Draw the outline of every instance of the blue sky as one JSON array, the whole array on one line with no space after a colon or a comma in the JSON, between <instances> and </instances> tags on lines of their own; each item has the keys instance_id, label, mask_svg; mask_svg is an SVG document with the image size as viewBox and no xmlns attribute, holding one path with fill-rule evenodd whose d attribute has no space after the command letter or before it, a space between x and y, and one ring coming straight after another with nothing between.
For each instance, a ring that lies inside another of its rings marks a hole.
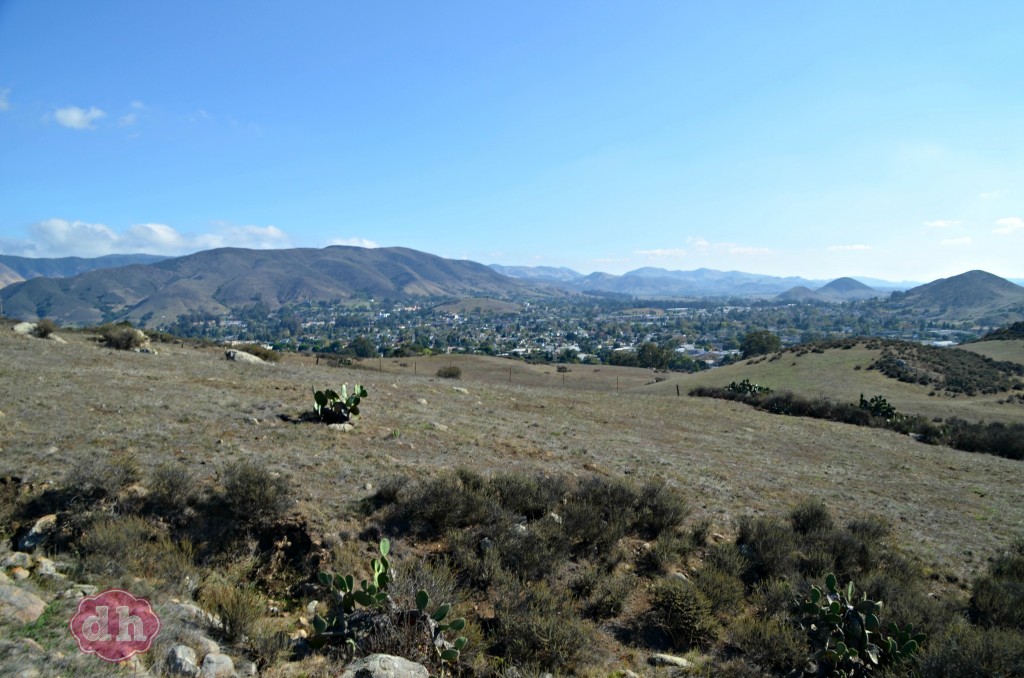
<instances>
[{"instance_id":1,"label":"blue sky","mask_svg":"<svg viewBox=\"0 0 1024 678\"><path fill-rule=\"evenodd\" d=\"M1024 278L1024 5L1020 2L295 2L73 2L0 0L0 253L30 256L94 256L116 252L179 254L214 247L321 247L330 244L401 246L488 263L565 266L618 273L644 266L689 270L702 267L829 279L847 274L924 281L979 268L1007 277Z\"/></svg>"}]
</instances>

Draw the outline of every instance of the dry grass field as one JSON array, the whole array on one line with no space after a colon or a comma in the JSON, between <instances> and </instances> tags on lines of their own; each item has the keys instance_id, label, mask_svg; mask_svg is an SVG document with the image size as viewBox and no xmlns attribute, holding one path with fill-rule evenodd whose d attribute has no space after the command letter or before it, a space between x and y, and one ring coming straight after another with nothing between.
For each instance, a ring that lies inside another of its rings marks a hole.
<instances>
[{"instance_id":1,"label":"dry grass field","mask_svg":"<svg viewBox=\"0 0 1024 678\"><path fill-rule=\"evenodd\" d=\"M998 361L1010 361L1024 364L1024 340L1002 340L1000 341L986 341L961 345L960 348L975 352Z\"/></svg>"},{"instance_id":2,"label":"dry grass field","mask_svg":"<svg viewBox=\"0 0 1024 678\"><path fill-rule=\"evenodd\" d=\"M309 522L311 532L325 536L356 533L362 526L357 504L398 473L422 478L446 469L471 468L485 475L512 470L583 476L659 478L680 489L694 510L688 521L711 520L713 532L730 539L740 516L783 515L804 499L820 500L840 519L879 515L894 524L894 536L931 574L937 595L965 598L968 585L994 555L1024 532L1023 463L927 445L888 431L762 413L739 404L685 396L698 383L721 384L741 378L813 394L883 394L904 411L1024 421L1020 406L1013 413L985 398L935 398L873 372L852 369L872 360L865 350L836 351L680 376L652 385L655 376L646 370L572 365L569 372L514 361L461 356L372 361L345 368L318 364L313 357L286 355L277 364L253 365L228 362L222 349L155 343L156 355L102 349L88 334L59 332L67 344L15 335L7 324L0 331L0 476L14 476L33 488L58 485L118 453L132 456L146 474L168 459L184 463L201 480L216 486L228 464L242 459L259 461L289 480L296 499L289 512ZM369 393L354 431L343 433L301 418L312 409L311 390L355 382L365 385ZM450 364L462 368L461 380L438 379L435 371ZM828 380L842 361L843 384ZM400 539L394 550L421 548Z\"/></svg>"}]
</instances>

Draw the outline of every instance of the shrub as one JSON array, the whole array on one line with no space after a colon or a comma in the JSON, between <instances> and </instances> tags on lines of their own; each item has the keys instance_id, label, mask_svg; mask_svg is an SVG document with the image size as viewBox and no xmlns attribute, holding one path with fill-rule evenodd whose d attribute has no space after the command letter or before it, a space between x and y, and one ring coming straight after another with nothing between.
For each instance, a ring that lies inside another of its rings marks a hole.
<instances>
[{"instance_id":1,"label":"shrub","mask_svg":"<svg viewBox=\"0 0 1024 678\"><path fill-rule=\"evenodd\" d=\"M50 319L45 318L37 321L33 334L39 338L46 338L53 334L58 328L55 322Z\"/></svg>"},{"instance_id":2,"label":"shrub","mask_svg":"<svg viewBox=\"0 0 1024 678\"><path fill-rule=\"evenodd\" d=\"M739 520L737 543L741 551L751 564L746 574L753 583L763 579L785 576L791 571L795 562L795 542L793 532L783 523L776 519L763 517L753 518L745 516Z\"/></svg>"},{"instance_id":3,"label":"shrub","mask_svg":"<svg viewBox=\"0 0 1024 678\"><path fill-rule=\"evenodd\" d=\"M626 480L615 480L592 476L583 480L570 495L563 509L563 521L566 536L578 552L588 552L594 555L610 551L635 521L634 507L636 503L636 489Z\"/></svg>"},{"instance_id":4,"label":"shrub","mask_svg":"<svg viewBox=\"0 0 1024 678\"><path fill-rule=\"evenodd\" d=\"M744 596L744 584L738 577L713 567L704 566L693 581L697 589L701 591L710 603L713 612L723 618L736 612L742 604Z\"/></svg>"},{"instance_id":5,"label":"shrub","mask_svg":"<svg viewBox=\"0 0 1024 678\"><path fill-rule=\"evenodd\" d=\"M512 582L499 592L495 606L499 627L499 637L504 646L504 659L518 666L540 666L558 673L573 673L592 648L593 628L577 616L570 598L560 590L542 581L531 585Z\"/></svg>"},{"instance_id":6,"label":"shrub","mask_svg":"<svg viewBox=\"0 0 1024 678\"><path fill-rule=\"evenodd\" d=\"M740 578L745 579L750 566L750 562L735 544L719 543L709 548L705 556L705 566L712 566L721 571Z\"/></svg>"},{"instance_id":7,"label":"shrub","mask_svg":"<svg viewBox=\"0 0 1024 678\"><path fill-rule=\"evenodd\" d=\"M456 366L445 366L437 369L436 375L438 378L447 379L460 379L462 371L460 367Z\"/></svg>"},{"instance_id":8,"label":"shrub","mask_svg":"<svg viewBox=\"0 0 1024 678\"><path fill-rule=\"evenodd\" d=\"M235 642L252 635L258 623L262 618L266 609L266 600L253 586L228 581L219 577L215 577L204 584L200 592L199 600L204 608L216 615L222 635L229 642Z\"/></svg>"},{"instance_id":9,"label":"shrub","mask_svg":"<svg viewBox=\"0 0 1024 678\"><path fill-rule=\"evenodd\" d=\"M730 627L727 634L728 644L743 654L747 659L760 667L777 675L787 673L795 669L803 668L808 658L806 636L786 619L777 617L762 618L743 616L736 619Z\"/></svg>"},{"instance_id":10,"label":"shrub","mask_svg":"<svg viewBox=\"0 0 1024 678\"><path fill-rule=\"evenodd\" d=\"M560 502L566 491L564 478L547 476L541 474L531 475L521 472L509 472L496 475L490 483L496 491L501 506L517 515L522 515L531 521L548 515Z\"/></svg>"},{"instance_id":11,"label":"shrub","mask_svg":"<svg viewBox=\"0 0 1024 678\"><path fill-rule=\"evenodd\" d=\"M584 609L587 615L599 620L614 618L620 615L629 597L637 588L637 576L628 573L617 575L598 576Z\"/></svg>"},{"instance_id":12,"label":"shrub","mask_svg":"<svg viewBox=\"0 0 1024 678\"><path fill-rule=\"evenodd\" d=\"M194 574L192 546L187 542L175 543L166 532L156 525L138 516L106 516L96 519L87 528L79 541L86 569L99 576L117 579L133 577L147 577L178 590L187 590L189 578Z\"/></svg>"},{"instance_id":13,"label":"shrub","mask_svg":"<svg viewBox=\"0 0 1024 678\"><path fill-rule=\"evenodd\" d=\"M485 479L471 472L454 472L446 469L434 477L416 483L402 490L390 521L407 523L413 531L425 536L438 536L453 528L461 528L480 524L492 517L495 511L494 502Z\"/></svg>"},{"instance_id":14,"label":"shrub","mask_svg":"<svg viewBox=\"0 0 1024 678\"><path fill-rule=\"evenodd\" d=\"M659 479L653 479L644 483L637 496L635 508L636 515L633 526L637 533L646 538L656 538L664 531L676 527L682 523L689 514L689 508L685 500L678 491Z\"/></svg>"},{"instance_id":15,"label":"shrub","mask_svg":"<svg viewBox=\"0 0 1024 678\"><path fill-rule=\"evenodd\" d=\"M953 626L933 642L926 646L920 660L920 675L926 678L945 678L949 676L1003 676L1007 677L1024 675L1024 635L1010 629L982 629L962 623Z\"/></svg>"},{"instance_id":16,"label":"shrub","mask_svg":"<svg viewBox=\"0 0 1024 678\"><path fill-rule=\"evenodd\" d=\"M972 610L979 623L987 627L998 627L1011 629L1024 630L1024 539L1015 543L1009 552L998 556L991 563L988 572L976 579L973 586L971 600Z\"/></svg>"},{"instance_id":17,"label":"shrub","mask_svg":"<svg viewBox=\"0 0 1024 678\"><path fill-rule=\"evenodd\" d=\"M125 489L139 480L141 476L137 458L129 452L113 452L96 462L68 472L67 485L74 491L86 497L95 498L114 498Z\"/></svg>"},{"instance_id":18,"label":"shrub","mask_svg":"<svg viewBox=\"0 0 1024 678\"><path fill-rule=\"evenodd\" d=\"M265 528L280 518L291 503L291 492L287 481L279 475L271 473L265 466L259 463L244 460L230 464L224 471L223 478L224 498L236 523L243 528L251 530Z\"/></svg>"},{"instance_id":19,"label":"shrub","mask_svg":"<svg viewBox=\"0 0 1024 678\"><path fill-rule=\"evenodd\" d=\"M651 548L643 550L637 560L637 569L641 574L650 575L655 575L667 573L669 568L682 562L693 550L692 542L676 533L670 532L661 535Z\"/></svg>"},{"instance_id":20,"label":"shrub","mask_svg":"<svg viewBox=\"0 0 1024 678\"><path fill-rule=\"evenodd\" d=\"M181 463L163 462L152 471L148 484L149 492L147 496L151 508L154 513L173 520L183 517L188 509L198 501L200 494L197 480L187 467Z\"/></svg>"},{"instance_id":21,"label":"shrub","mask_svg":"<svg viewBox=\"0 0 1024 678\"><path fill-rule=\"evenodd\" d=\"M672 578L658 582L653 588L651 594L650 618L655 627L667 635L676 650L687 650L693 648L707 648L717 640L720 630L709 600L692 582Z\"/></svg>"},{"instance_id":22,"label":"shrub","mask_svg":"<svg viewBox=\"0 0 1024 678\"><path fill-rule=\"evenodd\" d=\"M145 333L125 323L121 323L114 325L105 325L99 328L99 333L104 345L117 350L133 350L142 348L148 344L149 340Z\"/></svg>"},{"instance_id":23,"label":"shrub","mask_svg":"<svg viewBox=\"0 0 1024 678\"><path fill-rule=\"evenodd\" d=\"M792 510L790 514L790 521L794 532L801 534L832 529L833 525L832 517L823 504L819 501L807 499Z\"/></svg>"}]
</instances>

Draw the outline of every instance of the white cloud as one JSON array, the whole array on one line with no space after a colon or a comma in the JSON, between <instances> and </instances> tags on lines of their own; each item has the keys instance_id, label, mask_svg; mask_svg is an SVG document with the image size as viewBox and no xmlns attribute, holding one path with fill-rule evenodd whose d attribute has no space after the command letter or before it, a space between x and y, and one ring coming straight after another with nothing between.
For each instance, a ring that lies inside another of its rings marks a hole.
<instances>
[{"instance_id":1,"label":"white cloud","mask_svg":"<svg viewBox=\"0 0 1024 678\"><path fill-rule=\"evenodd\" d=\"M998 190L994 190L992 191L983 192L977 196L981 199L994 199L999 197L1003 195L1006 191Z\"/></svg>"},{"instance_id":2,"label":"white cloud","mask_svg":"<svg viewBox=\"0 0 1024 678\"><path fill-rule=\"evenodd\" d=\"M106 113L96 107L92 107L87 110L73 106L59 109L54 112L53 116L61 126L74 129L94 129L93 124L95 121L105 117Z\"/></svg>"},{"instance_id":3,"label":"white cloud","mask_svg":"<svg viewBox=\"0 0 1024 678\"><path fill-rule=\"evenodd\" d=\"M144 253L175 256L202 250L226 247L236 247L252 249L278 249L292 246L290 236L275 226L241 226L219 223L210 232L195 234L182 233L167 224L147 223L133 225L122 232L118 232L106 225L59 219L47 219L29 226L26 240L0 240L0 252L33 257L56 257L71 256L94 257L118 253Z\"/></svg>"},{"instance_id":4,"label":"white cloud","mask_svg":"<svg viewBox=\"0 0 1024 678\"><path fill-rule=\"evenodd\" d=\"M924 222L925 226L933 228L948 228L960 225L962 222L958 220L934 220Z\"/></svg>"},{"instance_id":5,"label":"white cloud","mask_svg":"<svg viewBox=\"0 0 1024 678\"><path fill-rule=\"evenodd\" d=\"M130 126L134 125L137 121L137 114L131 113L120 117L117 123L121 126Z\"/></svg>"},{"instance_id":6,"label":"white cloud","mask_svg":"<svg viewBox=\"0 0 1024 678\"><path fill-rule=\"evenodd\" d=\"M339 238L328 241L327 246L333 246L337 245L344 246L349 246L367 248L378 248L381 246L376 242L368 239L357 237L350 238Z\"/></svg>"},{"instance_id":7,"label":"white cloud","mask_svg":"<svg viewBox=\"0 0 1024 678\"><path fill-rule=\"evenodd\" d=\"M1024 229L1024 219L1017 217L1009 217L997 220L996 223L1000 228L993 229L992 233L1003 234L1009 234L1019 230Z\"/></svg>"},{"instance_id":8,"label":"white cloud","mask_svg":"<svg viewBox=\"0 0 1024 678\"><path fill-rule=\"evenodd\" d=\"M706 239L699 237L690 237L686 240L692 247L700 249L705 249L710 247L710 243Z\"/></svg>"},{"instance_id":9,"label":"white cloud","mask_svg":"<svg viewBox=\"0 0 1024 678\"><path fill-rule=\"evenodd\" d=\"M8 99L10 92L10 88L0 89L0 111L5 111L9 109L10 105Z\"/></svg>"},{"instance_id":10,"label":"white cloud","mask_svg":"<svg viewBox=\"0 0 1024 678\"><path fill-rule=\"evenodd\" d=\"M835 245L826 247L828 251L868 251L872 249L871 246L859 244L855 244L851 245Z\"/></svg>"},{"instance_id":11,"label":"white cloud","mask_svg":"<svg viewBox=\"0 0 1024 678\"><path fill-rule=\"evenodd\" d=\"M720 245L725 247L727 252L732 255L755 255L770 254L771 250L768 248L761 248L733 245L724 243Z\"/></svg>"},{"instance_id":12,"label":"white cloud","mask_svg":"<svg viewBox=\"0 0 1024 678\"><path fill-rule=\"evenodd\" d=\"M678 258L685 257L687 254L686 250L679 248L670 248L666 249L635 250L634 254L656 258Z\"/></svg>"},{"instance_id":13,"label":"white cloud","mask_svg":"<svg viewBox=\"0 0 1024 678\"><path fill-rule=\"evenodd\" d=\"M969 245L973 242L971 237L961 237L959 238L953 238L941 240L939 244L943 246L960 246Z\"/></svg>"}]
</instances>

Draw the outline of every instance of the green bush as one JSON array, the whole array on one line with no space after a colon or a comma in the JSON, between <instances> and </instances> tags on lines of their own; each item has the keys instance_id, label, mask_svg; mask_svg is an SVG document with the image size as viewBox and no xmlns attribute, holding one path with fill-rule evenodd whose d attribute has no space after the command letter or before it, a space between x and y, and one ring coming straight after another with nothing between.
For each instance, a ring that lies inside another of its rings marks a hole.
<instances>
[{"instance_id":1,"label":"green bush","mask_svg":"<svg viewBox=\"0 0 1024 678\"><path fill-rule=\"evenodd\" d=\"M103 325L98 329L103 345L118 350L133 350L142 348L148 344L149 340L145 333L125 323Z\"/></svg>"},{"instance_id":2,"label":"green bush","mask_svg":"<svg viewBox=\"0 0 1024 678\"><path fill-rule=\"evenodd\" d=\"M456 366L445 366L437 369L436 375L438 378L447 379L460 379L462 372L460 367Z\"/></svg>"},{"instance_id":3,"label":"green bush","mask_svg":"<svg viewBox=\"0 0 1024 678\"><path fill-rule=\"evenodd\" d=\"M806 534L819 531L831 530L833 526L832 516L820 501L809 499L802 502L790 512L790 521L793 531L799 534Z\"/></svg>"},{"instance_id":4,"label":"green bush","mask_svg":"<svg viewBox=\"0 0 1024 678\"><path fill-rule=\"evenodd\" d=\"M727 632L727 644L741 653L747 660L776 675L785 674L795 669L802 669L806 663L809 655L806 636L787 619L778 617L761 618L745 615L734 620Z\"/></svg>"},{"instance_id":5,"label":"green bush","mask_svg":"<svg viewBox=\"0 0 1024 678\"><path fill-rule=\"evenodd\" d=\"M676 489L669 486L661 479L651 479L644 483L637 494L635 508L634 530L642 537L651 539L656 538L665 531L680 526L689 514L690 510L686 501Z\"/></svg>"},{"instance_id":6,"label":"green bush","mask_svg":"<svg viewBox=\"0 0 1024 678\"><path fill-rule=\"evenodd\" d=\"M185 465L180 463L165 461L156 467L151 473L147 484L148 490L147 498L152 512L162 517L174 520L182 518L190 508L196 504L200 496L200 491L197 479Z\"/></svg>"},{"instance_id":7,"label":"green bush","mask_svg":"<svg viewBox=\"0 0 1024 678\"><path fill-rule=\"evenodd\" d=\"M512 582L498 594L495 609L498 622L497 634L491 638L504 645L502 654L506 661L521 667L538 666L557 673L572 674L589 655L593 641L593 628L577 616L570 598L560 590L543 581L528 585Z\"/></svg>"},{"instance_id":8,"label":"green bush","mask_svg":"<svg viewBox=\"0 0 1024 678\"><path fill-rule=\"evenodd\" d=\"M765 579L785 576L791 572L796 562L796 545L793 533L788 526L777 519L765 517L755 517L744 516L739 521L736 543L751 565L746 573L748 581L755 582Z\"/></svg>"},{"instance_id":9,"label":"green bush","mask_svg":"<svg viewBox=\"0 0 1024 678\"><path fill-rule=\"evenodd\" d=\"M551 513L560 502L566 491L566 484L563 478L538 474L532 475L517 471L496 474L490 483L494 489L501 506L515 514L523 516L530 520L535 520Z\"/></svg>"},{"instance_id":10,"label":"green bush","mask_svg":"<svg viewBox=\"0 0 1024 678\"><path fill-rule=\"evenodd\" d=\"M584 607L585 614L599 620L609 619L619 616L622 612L628 599L638 587L637 577L629 572L616 575L610 574L598 577Z\"/></svg>"},{"instance_id":11,"label":"green bush","mask_svg":"<svg viewBox=\"0 0 1024 678\"><path fill-rule=\"evenodd\" d=\"M636 490L632 484L625 480L590 476L581 481L575 490L571 492L563 509L563 522L566 536L576 551L594 556L609 552L635 521Z\"/></svg>"},{"instance_id":12,"label":"green bush","mask_svg":"<svg viewBox=\"0 0 1024 678\"><path fill-rule=\"evenodd\" d=\"M971 604L974 615L980 624L990 628L995 627L1020 630L1024 630L1024 540L1018 540L1009 551L996 557L990 565L988 572L976 579L972 588Z\"/></svg>"},{"instance_id":13,"label":"green bush","mask_svg":"<svg viewBox=\"0 0 1024 678\"><path fill-rule=\"evenodd\" d=\"M743 604L745 587L743 582L736 576L713 567L705 566L698 573L693 582L696 587L708 600L714 613L723 619L735 613Z\"/></svg>"},{"instance_id":14,"label":"green bush","mask_svg":"<svg viewBox=\"0 0 1024 678\"><path fill-rule=\"evenodd\" d=\"M981 629L962 622L953 626L925 647L920 660L920 674L923 678L972 677L1009 677L1024 675L1024 635L1016 631L1001 628Z\"/></svg>"},{"instance_id":15,"label":"green bush","mask_svg":"<svg viewBox=\"0 0 1024 678\"><path fill-rule=\"evenodd\" d=\"M692 648L708 648L718 639L721 630L713 611L711 603L702 591L691 582L673 578L660 581L652 589L649 616L655 627L665 633L676 650L688 650Z\"/></svg>"},{"instance_id":16,"label":"green bush","mask_svg":"<svg viewBox=\"0 0 1024 678\"><path fill-rule=\"evenodd\" d=\"M225 501L236 524L246 530L256 530L265 528L280 519L292 501L290 486L284 478L269 471L266 466L260 463L245 460L232 463L223 472L223 492Z\"/></svg>"}]
</instances>

